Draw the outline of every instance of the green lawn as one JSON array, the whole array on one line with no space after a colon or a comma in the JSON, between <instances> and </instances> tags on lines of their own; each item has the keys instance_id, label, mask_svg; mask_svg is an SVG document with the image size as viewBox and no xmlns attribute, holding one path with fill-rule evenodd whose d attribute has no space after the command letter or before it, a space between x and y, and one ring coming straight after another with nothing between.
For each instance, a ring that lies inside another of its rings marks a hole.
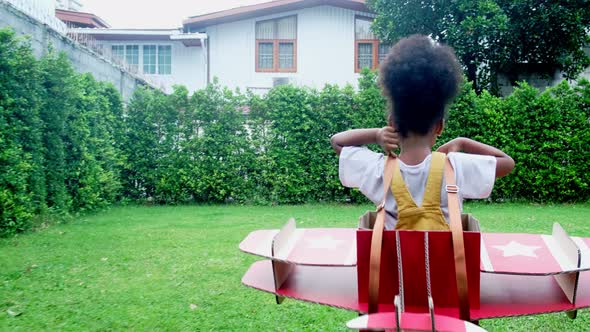
<instances>
[{"instance_id":1,"label":"green lawn","mask_svg":"<svg viewBox=\"0 0 590 332\"><path fill-rule=\"evenodd\" d=\"M297 219L299 227L355 227L358 216L371 206L306 205L270 207L232 206L120 207L94 215L82 217L71 223L0 241L0 331L145 330L185 331L204 330L278 330L344 330L346 320L356 317L356 313L286 299L282 305L274 305L274 296L241 286L240 278L257 258L241 253L237 244L252 230L263 228L279 228L291 215ZM543 206L519 204L488 205L470 204L465 207L480 219L484 231L549 233L553 222L558 221L572 235L590 237L590 205ZM584 310L573 321L561 314L482 321L482 326L492 331L582 331L590 329L590 311Z\"/></svg>"}]
</instances>

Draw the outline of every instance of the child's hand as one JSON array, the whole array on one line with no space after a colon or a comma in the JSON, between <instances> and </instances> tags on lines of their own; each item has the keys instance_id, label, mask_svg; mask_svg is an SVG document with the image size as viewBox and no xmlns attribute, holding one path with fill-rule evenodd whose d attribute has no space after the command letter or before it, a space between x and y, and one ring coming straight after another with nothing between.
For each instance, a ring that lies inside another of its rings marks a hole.
<instances>
[{"instance_id":1,"label":"child's hand","mask_svg":"<svg viewBox=\"0 0 590 332\"><path fill-rule=\"evenodd\" d=\"M395 157L397 155L392 151L398 149L399 139L398 134L393 127L387 126L378 130L376 134L376 141L381 147L384 151L386 155L390 154Z\"/></svg>"}]
</instances>

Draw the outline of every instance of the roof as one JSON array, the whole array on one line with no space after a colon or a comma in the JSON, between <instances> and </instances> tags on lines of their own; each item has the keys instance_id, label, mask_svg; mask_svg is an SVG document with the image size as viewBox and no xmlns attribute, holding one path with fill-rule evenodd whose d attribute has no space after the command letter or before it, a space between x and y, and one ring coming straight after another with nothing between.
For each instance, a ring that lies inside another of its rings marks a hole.
<instances>
[{"instance_id":1,"label":"roof","mask_svg":"<svg viewBox=\"0 0 590 332\"><path fill-rule=\"evenodd\" d=\"M99 28L106 28L110 27L106 22L99 17L95 15L90 13L80 12L58 9L56 9L55 12L56 17L65 23L70 23L74 25L86 27Z\"/></svg>"},{"instance_id":2,"label":"roof","mask_svg":"<svg viewBox=\"0 0 590 332\"><path fill-rule=\"evenodd\" d=\"M207 35L202 33L183 33L177 29L103 29L81 28L68 29L69 33L91 35L95 40L118 41L156 41L154 40L164 41L177 40L182 41L185 46L201 46L201 40L207 39Z\"/></svg>"},{"instance_id":3,"label":"roof","mask_svg":"<svg viewBox=\"0 0 590 332\"><path fill-rule=\"evenodd\" d=\"M276 0L274 1L240 7L202 15L190 17L183 21L183 27L197 29L218 24L225 23L288 11L317 6L326 5L359 11L368 12L372 12L366 5L364 0Z\"/></svg>"}]
</instances>

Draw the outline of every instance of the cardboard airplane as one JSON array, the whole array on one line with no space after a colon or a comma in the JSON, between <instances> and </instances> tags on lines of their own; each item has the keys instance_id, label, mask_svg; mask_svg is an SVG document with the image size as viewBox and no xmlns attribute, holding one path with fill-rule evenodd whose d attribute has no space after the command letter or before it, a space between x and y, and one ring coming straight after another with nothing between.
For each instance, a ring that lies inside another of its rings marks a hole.
<instances>
[{"instance_id":1,"label":"cardboard airplane","mask_svg":"<svg viewBox=\"0 0 590 332\"><path fill-rule=\"evenodd\" d=\"M464 232L469 297L469 321L484 319L566 311L573 319L577 309L590 307L590 238L570 237L558 224L554 224L552 235L492 233L480 233L477 224ZM351 310L364 314L368 312L367 293L371 231L365 230L336 228L298 229L292 219L280 230L258 230L251 233L240 243L240 250L267 259L253 263L241 281L247 286L274 294L279 304L286 297ZM479 327L458 319L459 312L450 232L388 231L384 233L377 312L360 317L348 323L349 328L364 329L478 331Z\"/></svg>"}]
</instances>

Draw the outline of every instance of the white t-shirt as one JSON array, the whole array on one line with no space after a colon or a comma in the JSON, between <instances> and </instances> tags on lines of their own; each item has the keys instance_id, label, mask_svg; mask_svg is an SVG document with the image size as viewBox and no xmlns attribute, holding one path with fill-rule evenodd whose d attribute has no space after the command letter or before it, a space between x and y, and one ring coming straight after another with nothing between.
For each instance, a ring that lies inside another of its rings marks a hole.
<instances>
[{"instance_id":1,"label":"white t-shirt","mask_svg":"<svg viewBox=\"0 0 590 332\"><path fill-rule=\"evenodd\" d=\"M342 184L347 187L357 188L376 205L381 203L383 196L383 171L385 159L383 154L374 152L365 147L350 146L342 149L339 161L339 177ZM453 152L447 155L455 171L456 183L459 188L459 196L462 210L462 202L464 198L476 199L487 198L491 193L495 180L496 158L492 156L478 155ZM406 186L417 206L421 206L423 199L426 184L430 168L431 154L418 165L407 165L398 159L399 167ZM386 229L394 229L397 222L397 205L390 189L387 196L385 206L387 213L385 224ZM443 189L445 185L445 180L443 175L441 194L441 207L445 218L449 223L447 192Z\"/></svg>"}]
</instances>

